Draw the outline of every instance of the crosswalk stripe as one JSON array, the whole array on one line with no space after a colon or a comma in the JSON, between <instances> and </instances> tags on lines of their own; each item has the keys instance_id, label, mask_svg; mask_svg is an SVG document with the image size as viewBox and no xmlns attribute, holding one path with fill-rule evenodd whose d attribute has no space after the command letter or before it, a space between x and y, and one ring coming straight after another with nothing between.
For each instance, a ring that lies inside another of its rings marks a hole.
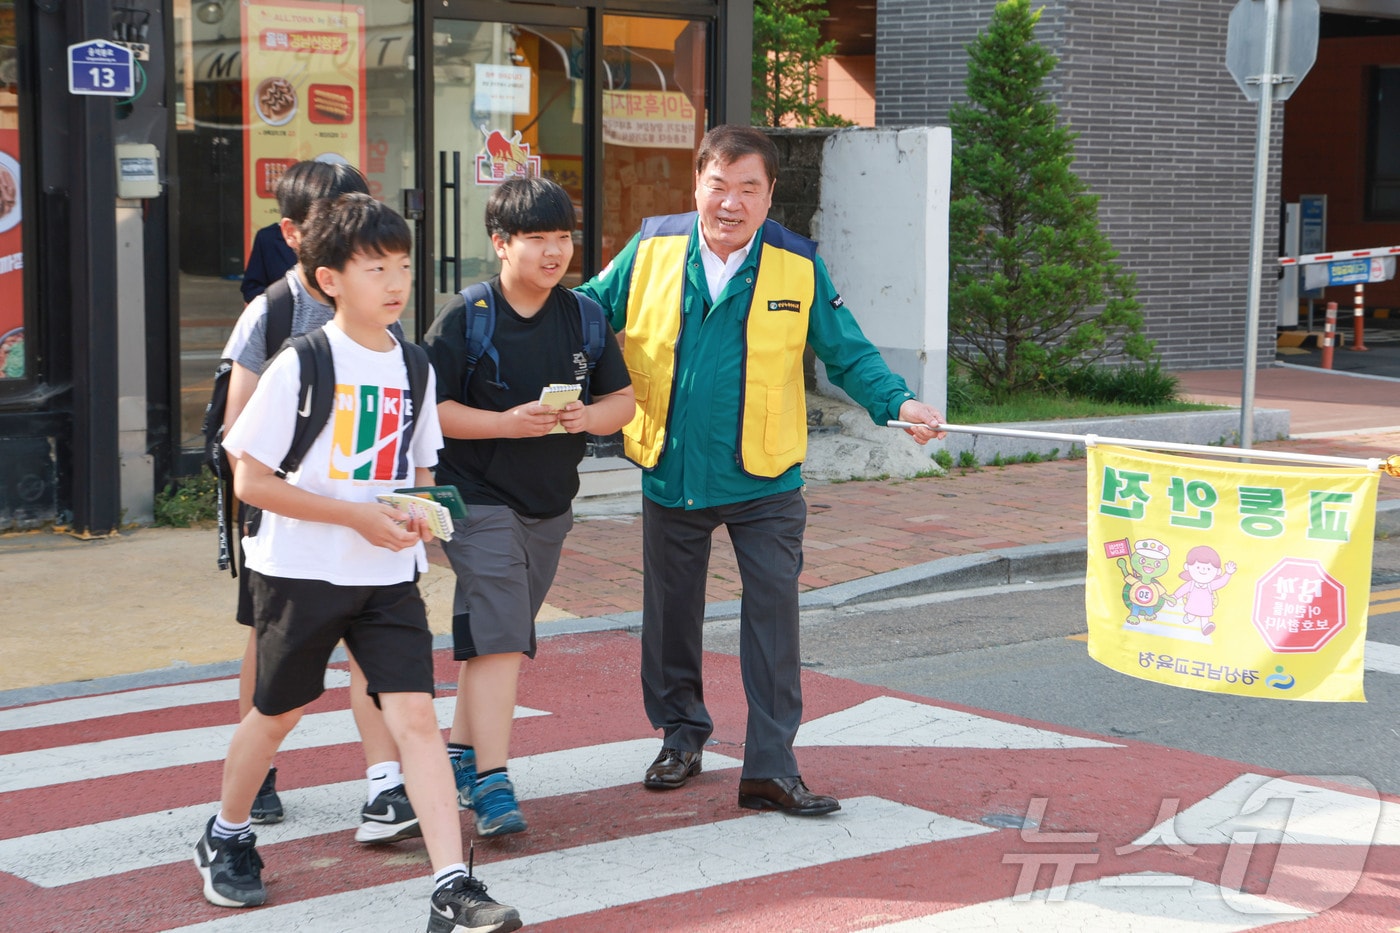
<instances>
[{"instance_id":1,"label":"crosswalk stripe","mask_svg":"<svg viewBox=\"0 0 1400 933\"><path fill-rule=\"evenodd\" d=\"M211 761L223 761L235 724L170 731L0 755L0 793L105 777ZM350 709L305 715L282 744L281 751L358 743L359 739ZM438 723L443 729L451 725L456 699L453 695L434 700ZM542 711L516 707L515 718L548 715Z\"/></svg>"},{"instance_id":2,"label":"crosswalk stripe","mask_svg":"<svg viewBox=\"0 0 1400 933\"><path fill-rule=\"evenodd\" d=\"M1367 641L1364 650L1364 670L1394 674L1400 672L1400 646L1381 642Z\"/></svg>"},{"instance_id":3,"label":"crosswalk stripe","mask_svg":"<svg viewBox=\"0 0 1400 933\"><path fill-rule=\"evenodd\" d=\"M1135 845L1184 843L1188 845L1231 844L1237 834L1256 845L1299 844L1365 847L1400 844L1400 805L1380 799L1374 789L1350 792L1247 772L1139 838ZM1320 777L1323 781L1344 779Z\"/></svg>"},{"instance_id":4,"label":"crosswalk stripe","mask_svg":"<svg viewBox=\"0 0 1400 933\"><path fill-rule=\"evenodd\" d=\"M802 818L766 813L494 862L482 873L492 898L517 906L527 926L711 887L915 846L995 832L990 828L875 797L862 797L843 801L843 810L824 818ZM238 913L179 929L178 933L264 933L268 930L316 929L315 921L333 917L338 930L401 929L427 913L428 880L418 879ZM198 878L190 877L192 891Z\"/></svg>"},{"instance_id":5,"label":"crosswalk stripe","mask_svg":"<svg viewBox=\"0 0 1400 933\"><path fill-rule=\"evenodd\" d=\"M0 841L0 870L42 887L50 888L186 860L208 817L218 809L217 800L201 804ZM589 792L637 783L647 760L655 751L656 739L648 738L550 752L511 760L510 770L520 801ZM269 846L297 839L350 830L358 826L365 782L358 780L279 791L289 817L286 822L255 827L259 851L267 855ZM703 759L706 772L740 767L740 760L709 751Z\"/></svg>"},{"instance_id":6,"label":"crosswalk stripe","mask_svg":"<svg viewBox=\"0 0 1400 933\"><path fill-rule=\"evenodd\" d=\"M50 702L0 711L0 731L28 729L172 708L233 700L237 698L239 680L231 678L133 690L119 693ZM345 688L349 683L349 671L329 667L325 674L325 689Z\"/></svg>"},{"instance_id":7,"label":"crosswalk stripe","mask_svg":"<svg viewBox=\"0 0 1400 933\"><path fill-rule=\"evenodd\" d=\"M1131 930L1135 933L1188 933L1193 930L1230 933L1314 915L1282 902L1232 890L1185 876L1144 873L1115 876L1055 887L1020 898L1007 898L866 929L866 933L1043 933L1047 930Z\"/></svg>"},{"instance_id":8,"label":"crosswalk stripe","mask_svg":"<svg viewBox=\"0 0 1400 933\"><path fill-rule=\"evenodd\" d=\"M947 708L891 697L880 697L802 724L795 745L802 746L947 747L1005 749L1080 748L1118 748L1115 744L1002 721Z\"/></svg>"}]
</instances>

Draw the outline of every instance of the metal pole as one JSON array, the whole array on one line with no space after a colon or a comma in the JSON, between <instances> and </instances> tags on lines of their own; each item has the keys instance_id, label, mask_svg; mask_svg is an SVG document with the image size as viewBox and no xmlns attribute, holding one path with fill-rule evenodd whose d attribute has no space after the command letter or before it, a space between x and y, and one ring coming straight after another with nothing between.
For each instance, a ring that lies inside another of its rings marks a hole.
<instances>
[{"instance_id":1,"label":"metal pole","mask_svg":"<svg viewBox=\"0 0 1400 933\"><path fill-rule=\"evenodd\" d=\"M961 425L940 423L937 429L944 432L1044 440L1052 440L1083 444L1086 448L1100 444L1217 457L1275 460L1308 465L1355 467L1377 470L1400 457L1382 458L1358 458L1308 454L1285 451L1261 450L1104 436L1040 431L1012 428L1000 428L983 425ZM892 422L889 426L903 426L905 422Z\"/></svg>"},{"instance_id":2,"label":"metal pole","mask_svg":"<svg viewBox=\"0 0 1400 933\"><path fill-rule=\"evenodd\" d=\"M1262 278L1267 174L1270 148L1273 89L1277 76L1275 72L1279 0L1264 0L1266 7L1266 33L1262 73L1259 77L1260 93L1255 167L1246 328L1246 339L1241 410L1240 444L1247 449L1252 446L1254 425L1253 416Z\"/></svg>"}]
</instances>

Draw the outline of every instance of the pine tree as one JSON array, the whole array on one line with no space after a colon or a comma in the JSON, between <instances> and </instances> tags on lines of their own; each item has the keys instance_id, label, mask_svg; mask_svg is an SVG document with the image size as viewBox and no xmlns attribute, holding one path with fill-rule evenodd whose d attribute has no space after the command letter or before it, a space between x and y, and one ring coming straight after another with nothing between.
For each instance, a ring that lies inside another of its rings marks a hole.
<instances>
[{"instance_id":1,"label":"pine tree","mask_svg":"<svg viewBox=\"0 0 1400 933\"><path fill-rule=\"evenodd\" d=\"M1116 267L1117 253L1098 227L1097 199L1071 169L1076 134L1057 124L1058 112L1043 86L1058 60L1033 38L1040 15L1027 0L1000 0L988 27L968 48L967 104L955 105L948 114L954 141L950 219L950 354L995 397L1046 384L1060 384L1068 375L1115 355L1144 362L1153 355L1153 344L1143 336L1134 276Z\"/></svg>"},{"instance_id":2,"label":"pine tree","mask_svg":"<svg viewBox=\"0 0 1400 933\"><path fill-rule=\"evenodd\" d=\"M820 41L820 24L828 16L824 0L756 0L754 7L754 35L752 120L758 126L848 126L851 122L826 110L824 100L816 96L817 70L824 59L835 53L836 40Z\"/></svg>"}]
</instances>

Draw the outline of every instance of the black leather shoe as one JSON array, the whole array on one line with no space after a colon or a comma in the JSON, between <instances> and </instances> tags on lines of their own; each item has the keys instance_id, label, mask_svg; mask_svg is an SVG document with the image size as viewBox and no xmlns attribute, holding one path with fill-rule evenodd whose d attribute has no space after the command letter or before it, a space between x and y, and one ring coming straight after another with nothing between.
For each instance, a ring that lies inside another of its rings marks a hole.
<instances>
[{"instance_id":1,"label":"black leather shoe","mask_svg":"<svg viewBox=\"0 0 1400 933\"><path fill-rule=\"evenodd\" d=\"M827 814L840 809L840 803L833 797L815 794L810 791L799 776L767 779L745 779L740 781L738 803L740 807L757 810L778 810L791 815L810 816Z\"/></svg>"},{"instance_id":2,"label":"black leather shoe","mask_svg":"<svg viewBox=\"0 0 1400 933\"><path fill-rule=\"evenodd\" d=\"M688 779L700 773L702 752L698 751L683 751L672 748L663 747L657 757L647 770L643 782L645 787L653 789L675 789L684 786Z\"/></svg>"}]
</instances>

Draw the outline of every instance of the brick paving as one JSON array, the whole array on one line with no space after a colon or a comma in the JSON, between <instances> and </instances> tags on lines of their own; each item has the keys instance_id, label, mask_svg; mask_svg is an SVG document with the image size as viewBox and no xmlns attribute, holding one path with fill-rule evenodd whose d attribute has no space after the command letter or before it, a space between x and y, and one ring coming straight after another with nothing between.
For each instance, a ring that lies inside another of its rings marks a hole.
<instances>
[{"instance_id":1,"label":"brick paving","mask_svg":"<svg viewBox=\"0 0 1400 933\"><path fill-rule=\"evenodd\" d=\"M805 591L944 558L1021 545L1070 541L1086 538L1087 492L1084 459L952 471L946 476L919 479L808 484L808 521L801 589ZM569 536L548 604L575 616L586 617L641 610L641 520L639 515L580 518ZM1400 432L1260 443L1257 447L1321 455L1366 458L1400 453ZM735 600L742 590L733 551L722 528L715 534L706 601ZM1400 479L1382 475L1380 499L1400 499Z\"/></svg>"}]
</instances>

